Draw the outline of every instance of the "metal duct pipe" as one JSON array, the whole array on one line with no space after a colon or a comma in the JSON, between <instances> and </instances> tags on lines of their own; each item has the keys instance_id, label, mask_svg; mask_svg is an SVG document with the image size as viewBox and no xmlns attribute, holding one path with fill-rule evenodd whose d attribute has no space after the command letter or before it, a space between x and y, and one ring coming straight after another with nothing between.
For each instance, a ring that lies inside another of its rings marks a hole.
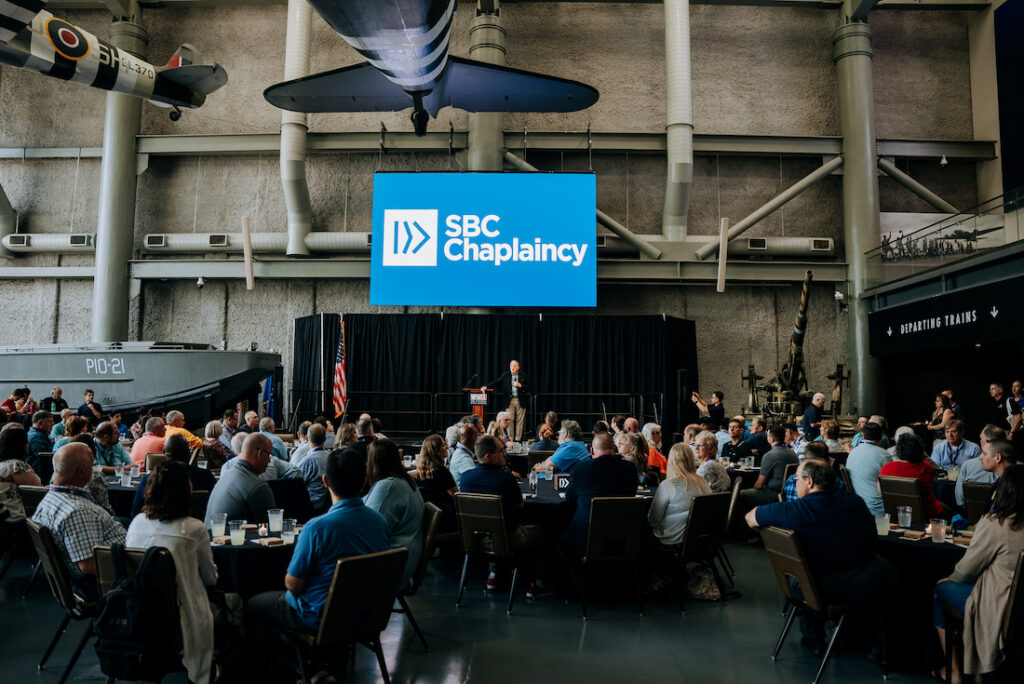
<instances>
[{"instance_id":1,"label":"metal duct pipe","mask_svg":"<svg viewBox=\"0 0 1024 684\"><path fill-rule=\"evenodd\" d=\"M879 157L877 161L878 167L889 176L938 210L954 214L960 213L957 209L925 186L897 167L887 159Z\"/></svg>"},{"instance_id":2,"label":"metal duct pipe","mask_svg":"<svg viewBox=\"0 0 1024 684\"><path fill-rule=\"evenodd\" d=\"M242 238L241 234L173 234L160 233L144 235L143 250L148 253L239 253L243 251ZM319 232L306 235L304 246L308 252L367 252L370 248L370 234L365 232ZM286 233L251 233L250 238L253 253L279 253L283 251L289 238Z\"/></svg>"},{"instance_id":3,"label":"metal duct pipe","mask_svg":"<svg viewBox=\"0 0 1024 684\"><path fill-rule=\"evenodd\" d=\"M734 225L728 232L728 239L731 241L808 188L819 182L843 165L843 158L836 156L817 169L794 184L739 222ZM696 255L699 260L703 260L716 253L719 248L719 241L716 237L697 250Z\"/></svg>"},{"instance_id":4,"label":"metal duct pipe","mask_svg":"<svg viewBox=\"0 0 1024 684\"><path fill-rule=\"evenodd\" d=\"M468 167L470 171L499 171L503 169L502 154L504 143L504 112L484 112L469 114L468 149ZM506 40L507 32L502 23L497 0L493 0L489 11L479 3L470 31L471 42L469 50L470 57L476 60L501 66L506 66Z\"/></svg>"},{"instance_id":5,"label":"metal duct pipe","mask_svg":"<svg viewBox=\"0 0 1024 684\"><path fill-rule=\"evenodd\" d=\"M688 209L693 175L693 127L690 46L689 0L664 0L665 28L667 123L667 166L666 189L662 228L664 240L679 242L685 238L687 230Z\"/></svg>"},{"instance_id":6,"label":"metal duct pipe","mask_svg":"<svg viewBox=\"0 0 1024 684\"><path fill-rule=\"evenodd\" d=\"M4 236L0 241L5 249L12 253L90 253L94 251L96 242L95 235L82 233L70 234L31 234L17 233Z\"/></svg>"},{"instance_id":7,"label":"metal duct pipe","mask_svg":"<svg viewBox=\"0 0 1024 684\"><path fill-rule=\"evenodd\" d=\"M312 231L312 209L306 177L305 159L306 155L307 116L302 113L283 111L282 116L280 147L280 162L281 176L287 212L288 239L285 252L289 256L309 256L309 251L304 240ZM286 81L309 75L311 22L312 8L306 0L288 0L288 7L284 77Z\"/></svg>"},{"instance_id":8,"label":"metal duct pipe","mask_svg":"<svg viewBox=\"0 0 1024 684\"><path fill-rule=\"evenodd\" d=\"M731 242L728 246L728 257L743 256L747 257L756 256L820 257L832 257L836 255L833 238L801 237L748 237Z\"/></svg>"},{"instance_id":9,"label":"metal duct pipe","mask_svg":"<svg viewBox=\"0 0 1024 684\"><path fill-rule=\"evenodd\" d=\"M17 223L16 214L2 186L0 186L0 243L15 232ZM4 246L0 248L0 257L11 257L15 255Z\"/></svg>"},{"instance_id":10,"label":"metal duct pipe","mask_svg":"<svg viewBox=\"0 0 1024 684\"><path fill-rule=\"evenodd\" d=\"M656 247L633 233L599 209L596 212L597 221L634 247L646 256L652 259L660 259L662 252ZM504 158L521 171L536 172L538 169L519 157L506 150Z\"/></svg>"}]
</instances>

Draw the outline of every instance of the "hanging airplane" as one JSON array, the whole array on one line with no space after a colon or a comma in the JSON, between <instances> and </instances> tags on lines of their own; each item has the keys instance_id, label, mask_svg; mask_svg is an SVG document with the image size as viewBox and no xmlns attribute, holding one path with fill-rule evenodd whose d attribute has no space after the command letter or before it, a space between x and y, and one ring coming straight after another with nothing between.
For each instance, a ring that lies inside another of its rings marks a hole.
<instances>
[{"instance_id":1,"label":"hanging airplane","mask_svg":"<svg viewBox=\"0 0 1024 684\"><path fill-rule=\"evenodd\" d=\"M369 61L280 83L265 89L264 96L270 103L282 109L305 113L391 111L414 107L411 117L417 136L425 135L429 117L435 117L440 107L451 106L474 112L567 112L583 110L596 102L600 94L585 83L449 56L448 49L457 0L310 0L310 4L342 37Z\"/></svg>"},{"instance_id":2,"label":"hanging airplane","mask_svg":"<svg viewBox=\"0 0 1024 684\"><path fill-rule=\"evenodd\" d=\"M203 104L206 96L227 83L227 74L219 64L207 62L193 46L184 43L173 55L165 67L157 67L117 48L43 9L46 0L0 0L0 63L37 72L57 78L142 98L160 106L173 108L172 120L180 119L180 108L196 108Z\"/></svg>"}]
</instances>

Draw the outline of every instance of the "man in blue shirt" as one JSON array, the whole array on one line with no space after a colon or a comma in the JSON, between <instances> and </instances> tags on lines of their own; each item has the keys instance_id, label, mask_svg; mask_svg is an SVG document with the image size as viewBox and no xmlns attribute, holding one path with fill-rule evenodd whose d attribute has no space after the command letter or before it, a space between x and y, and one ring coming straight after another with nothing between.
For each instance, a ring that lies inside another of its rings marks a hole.
<instances>
[{"instance_id":1,"label":"man in blue shirt","mask_svg":"<svg viewBox=\"0 0 1024 684\"><path fill-rule=\"evenodd\" d=\"M759 466L762 458L771 448L767 438L767 425L763 418L755 418L751 421L750 436L743 444L748 447L755 458L755 465Z\"/></svg>"},{"instance_id":2,"label":"man in blue shirt","mask_svg":"<svg viewBox=\"0 0 1024 684\"><path fill-rule=\"evenodd\" d=\"M558 435L559 446L554 453L547 459L534 465L534 471L541 472L550 467L555 468L563 472L572 472L575 466L580 463L585 463L591 461L591 455L583 441L582 430L578 423L573 420L563 420Z\"/></svg>"},{"instance_id":3,"label":"man in blue shirt","mask_svg":"<svg viewBox=\"0 0 1024 684\"><path fill-rule=\"evenodd\" d=\"M387 522L381 514L365 506L360 496L366 479L366 459L351 447L333 451L327 459L327 471L324 477L333 504L325 515L310 519L296 539L295 549L284 580L286 590L261 593L249 600L246 610L248 633L255 640L253 653L269 653L268 644L275 638L270 630L313 634L318 628L338 560L347 557L385 551L390 548L390 532ZM253 666L265 665L263 658L252 658ZM264 669L260 680L267 678Z\"/></svg>"},{"instance_id":4,"label":"man in blue shirt","mask_svg":"<svg viewBox=\"0 0 1024 684\"><path fill-rule=\"evenodd\" d=\"M804 437L807 442L812 442L817 439L820 434L820 430L824 403L826 398L823 393L815 393L811 402L804 413L801 428Z\"/></svg>"},{"instance_id":5,"label":"man in blue shirt","mask_svg":"<svg viewBox=\"0 0 1024 684\"><path fill-rule=\"evenodd\" d=\"M863 437L858 446L850 452L846 465L855 493L864 500L871 514L880 514L884 512L884 505L878 486L878 478L881 468L893 459L885 449L879 446L878 442L882 436L882 427L876 422L867 422L862 431Z\"/></svg>"},{"instance_id":6,"label":"man in blue shirt","mask_svg":"<svg viewBox=\"0 0 1024 684\"><path fill-rule=\"evenodd\" d=\"M105 474L114 473L117 468L133 464L129 454L119 442L119 435L115 424L109 421L104 421L97 426L93 440L95 447L95 464L102 466Z\"/></svg>"},{"instance_id":7,"label":"man in blue shirt","mask_svg":"<svg viewBox=\"0 0 1024 684\"><path fill-rule=\"evenodd\" d=\"M32 418L32 425L27 434L30 452L26 460L35 471L39 473L39 453L53 453L53 440L48 436L53 426L53 415L47 411L37 411Z\"/></svg>"},{"instance_id":8,"label":"man in blue shirt","mask_svg":"<svg viewBox=\"0 0 1024 684\"><path fill-rule=\"evenodd\" d=\"M326 430L323 425L315 424L308 428L307 437L310 448L304 458L295 465L302 473L310 498L313 509L317 514L322 513L332 503L324 479L327 468L328 458L328 452L323 445L326 439Z\"/></svg>"},{"instance_id":9,"label":"man in blue shirt","mask_svg":"<svg viewBox=\"0 0 1024 684\"><path fill-rule=\"evenodd\" d=\"M566 501L574 511L570 527L564 539L564 546L569 557L581 557L585 552L589 527L591 503L595 497L635 496L637 489L637 475L635 465L616 454L611 435L607 433L595 435L592 446L593 450L593 460L576 465L566 495Z\"/></svg>"},{"instance_id":10,"label":"man in blue shirt","mask_svg":"<svg viewBox=\"0 0 1024 684\"><path fill-rule=\"evenodd\" d=\"M460 485L462 474L476 467L476 462L474 450L478 435L476 428L471 424L463 424L458 426L457 435L457 444L449 462L449 470L457 486Z\"/></svg>"},{"instance_id":11,"label":"man in blue shirt","mask_svg":"<svg viewBox=\"0 0 1024 684\"><path fill-rule=\"evenodd\" d=\"M797 500L757 506L746 514L746 521L751 528L774 526L795 531L822 598L827 603L855 607L878 605L885 598L887 582L894 573L891 567L877 555L878 539L873 519L862 499L834 488L835 473L827 461L809 457L797 469ZM817 647L823 639L823 625L802 616L801 626L806 638L813 639Z\"/></svg>"},{"instance_id":12,"label":"man in blue shirt","mask_svg":"<svg viewBox=\"0 0 1024 684\"><path fill-rule=\"evenodd\" d=\"M932 451L931 458L940 468L947 469L954 465L961 468L966 461L977 457L981 454L979 445L964 438L964 425L962 421L952 420L945 429L946 440L936 445Z\"/></svg>"},{"instance_id":13,"label":"man in blue shirt","mask_svg":"<svg viewBox=\"0 0 1024 684\"><path fill-rule=\"evenodd\" d=\"M265 435L270 439L272 446L273 456L287 462L288 458L287 449L282 439L274 433L276 425L271 417L264 417L259 424L260 432Z\"/></svg>"}]
</instances>

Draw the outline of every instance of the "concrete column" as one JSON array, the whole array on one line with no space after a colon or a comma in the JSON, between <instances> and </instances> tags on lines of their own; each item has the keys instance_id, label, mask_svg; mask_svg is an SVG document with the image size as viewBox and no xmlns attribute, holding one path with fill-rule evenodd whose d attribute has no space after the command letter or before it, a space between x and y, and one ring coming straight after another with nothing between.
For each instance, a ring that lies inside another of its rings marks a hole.
<instances>
[{"instance_id":1,"label":"concrete column","mask_svg":"<svg viewBox=\"0 0 1024 684\"><path fill-rule=\"evenodd\" d=\"M16 213L7 196L2 186L0 186L0 240L14 233L16 228L17 218ZM0 256L4 258L10 258L16 255L2 246L2 242L0 242Z\"/></svg>"},{"instance_id":2,"label":"concrete column","mask_svg":"<svg viewBox=\"0 0 1024 684\"><path fill-rule=\"evenodd\" d=\"M129 293L129 263L133 247L137 184L136 137L140 130L141 98L112 92L107 95L96 242L92 322L92 342L126 341L128 337ZM149 34L141 25L132 21L120 21L112 24L110 44L144 59ZM132 17L136 22L142 18L137 10Z\"/></svg>"},{"instance_id":3,"label":"concrete column","mask_svg":"<svg viewBox=\"0 0 1024 684\"><path fill-rule=\"evenodd\" d=\"M984 202L1004 194L1003 185L995 45L994 12L1004 1L997 0L987 7L968 13L968 29L973 131L974 140L996 140L996 159L977 163L977 189L979 202Z\"/></svg>"},{"instance_id":4,"label":"concrete column","mask_svg":"<svg viewBox=\"0 0 1024 684\"><path fill-rule=\"evenodd\" d=\"M860 298L863 291L868 288L865 252L880 243L878 174L874 118L871 33L867 23L848 20L852 13L851 0L845 0L843 8L843 23L833 34L834 56L837 72L841 131L843 138L843 213L845 253L848 265L848 362L851 370L852 402L855 411L877 413L883 410L879 381L879 363L869 353L867 306Z\"/></svg>"},{"instance_id":5,"label":"concrete column","mask_svg":"<svg viewBox=\"0 0 1024 684\"><path fill-rule=\"evenodd\" d=\"M470 113L469 118L468 151L468 168L472 171L495 171L503 169L503 151L504 113L500 112ZM470 29L470 57L478 61L502 66L506 66L506 39L507 33L502 23L497 2L493 2L492 12L486 12L478 7Z\"/></svg>"}]
</instances>

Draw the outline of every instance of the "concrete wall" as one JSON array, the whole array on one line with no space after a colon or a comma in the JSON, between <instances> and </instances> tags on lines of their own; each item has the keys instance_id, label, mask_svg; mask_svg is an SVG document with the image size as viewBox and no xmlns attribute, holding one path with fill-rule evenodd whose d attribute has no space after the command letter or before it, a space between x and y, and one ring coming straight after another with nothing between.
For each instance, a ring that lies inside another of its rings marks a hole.
<instances>
[{"instance_id":1,"label":"concrete wall","mask_svg":"<svg viewBox=\"0 0 1024 684\"><path fill-rule=\"evenodd\" d=\"M709 134L838 136L839 130L831 36L839 16L832 10L701 5L691 7L695 132ZM502 6L509 35L509 65L581 80L601 90L601 101L583 113L508 115L505 130L551 131L662 132L665 121L663 7L655 3L524 3ZM200 109L172 123L163 109L144 106L142 134L277 133L281 114L263 100L262 90L282 77L286 11L281 6L147 10L144 19L150 33L149 59L159 64L185 41L198 45L225 66L231 80ZM291 319L318 312L403 311L400 307L369 308L366 281L260 282L252 293L240 282L210 282L202 291L185 282L145 282L140 299L126 303L133 338L205 342L284 351L286 369L290 363ZM877 132L881 138L967 139L972 132L966 15L958 12L877 11L872 14ZM751 362L766 376L784 361L800 288L796 285L730 286L724 295L704 285L600 286L598 314L664 313L696 320L702 392L723 389L731 413L746 396L739 376ZM285 216L276 155L208 156L154 157L139 180L135 249L138 258L142 235L151 232L235 232L243 215L251 216L256 232L285 231ZM0 70L0 147L99 147L102 143L103 93L3 66ZM95 232L100 160L73 159L0 159L0 181L18 212L22 232ZM737 221L820 164L820 159L697 155L688 230L695 235L715 234L721 216ZM451 163L447 155L318 153L311 155L308 170L316 231L369 231L374 170L443 170ZM0 326L0 343L88 341L92 283L7 281L0 311L18 326ZM594 154L599 207L640 234L659 234L664 188L663 154ZM841 179L835 175L756 226L749 235L809 235L834 237L841 251ZM812 389L828 388L825 376L846 358L846 316L836 311L829 284L813 290L806 358ZM974 165L913 163L909 172L962 209L976 204ZM410 130L407 112L310 116L311 131L374 131L382 122L391 130ZM314 16L312 69L317 71L355 63L360 57ZM887 179L881 179L883 211L928 211L921 201ZM587 170L588 155L528 152L529 160L542 169ZM460 3L453 34L452 54L467 56L472 4ZM110 35L105 13L78 11L63 16L104 38ZM18 265L90 265L90 255L17 257ZM429 130L466 129L466 113L444 109Z\"/></svg>"}]
</instances>

